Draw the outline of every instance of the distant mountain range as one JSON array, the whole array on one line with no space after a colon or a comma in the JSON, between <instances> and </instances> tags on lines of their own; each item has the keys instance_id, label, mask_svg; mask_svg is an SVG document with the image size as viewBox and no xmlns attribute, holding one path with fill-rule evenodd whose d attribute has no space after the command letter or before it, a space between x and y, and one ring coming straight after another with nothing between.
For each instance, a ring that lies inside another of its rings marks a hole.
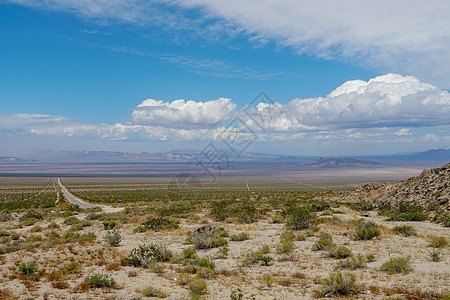
<instances>
[{"instance_id":1,"label":"distant mountain range","mask_svg":"<svg viewBox=\"0 0 450 300\"><path fill-rule=\"evenodd\" d=\"M318 158L320 159L310 161L308 162L299 164L299 166L314 168L354 168L371 167L380 166L381 164L376 162L364 160L360 160L351 158Z\"/></svg>"},{"instance_id":2,"label":"distant mountain range","mask_svg":"<svg viewBox=\"0 0 450 300\"><path fill-rule=\"evenodd\" d=\"M375 167L382 165L394 165L398 164L403 165L434 165L439 166L450 162L450 149L434 149L424 152L398 155L376 156L361 156L343 157L325 158L310 156L275 155L271 154L248 152L241 156L237 156L230 152L224 152L225 156L221 158L223 163L227 160L231 163L289 164L304 168L342 168ZM155 163L190 163L195 164L200 161L208 161L210 153L193 150L174 150L169 152L159 153L152 153L144 152L138 153L107 151L54 151L40 152L33 154L32 159L26 159L10 156L0 157L0 164L46 163Z\"/></svg>"}]
</instances>

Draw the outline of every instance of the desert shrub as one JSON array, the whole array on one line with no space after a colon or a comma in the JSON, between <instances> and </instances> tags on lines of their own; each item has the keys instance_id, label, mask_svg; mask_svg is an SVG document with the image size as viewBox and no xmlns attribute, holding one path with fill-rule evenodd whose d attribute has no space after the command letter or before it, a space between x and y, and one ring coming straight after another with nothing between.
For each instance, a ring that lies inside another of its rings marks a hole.
<instances>
[{"instance_id":1,"label":"desert shrub","mask_svg":"<svg viewBox=\"0 0 450 300\"><path fill-rule=\"evenodd\" d=\"M397 234L402 234L407 237L407 236L416 235L416 231L415 228L409 225L405 225L401 226L397 226L393 228L393 232Z\"/></svg>"},{"instance_id":2,"label":"desert shrub","mask_svg":"<svg viewBox=\"0 0 450 300\"><path fill-rule=\"evenodd\" d=\"M88 220L99 220L105 215L101 213L92 213L88 215L87 215L85 219Z\"/></svg>"},{"instance_id":3,"label":"desert shrub","mask_svg":"<svg viewBox=\"0 0 450 300\"><path fill-rule=\"evenodd\" d=\"M365 267L366 265L367 258L361 254L359 254L354 256L353 256L346 259L342 261L341 262L339 265L340 268L354 270L356 269Z\"/></svg>"},{"instance_id":4,"label":"desert shrub","mask_svg":"<svg viewBox=\"0 0 450 300\"><path fill-rule=\"evenodd\" d=\"M214 270L215 266L215 263L213 259L209 257L205 257L194 261L194 263L200 267L203 267L208 268L212 270Z\"/></svg>"},{"instance_id":5,"label":"desert shrub","mask_svg":"<svg viewBox=\"0 0 450 300\"><path fill-rule=\"evenodd\" d=\"M30 232L36 233L34 232L40 232L42 231L42 227L38 225L36 226L35 226L32 228L31 228Z\"/></svg>"},{"instance_id":6,"label":"desert shrub","mask_svg":"<svg viewBox=\"0 0 450 300\"><path fill-rule=\"evenodd\" d=\"M165 218L152 218L141 224L147 229L152 230L159 230L172 229L176 229L180 226L175 222Z\"/></svg>"},{"instance_id":7,"label":"desert shrub","mask_svg":"<svg viewBox=\"0 0 450 300\"><path fill-rule=\"evenodd\" d=\"M445 214L441 215L438 219L439 222L445 227L450 227L450 215L448 214Z\"/></svg>"},{"instance_id":8,"label":"desert shrub","mask_svg":"<svg viewBox=\"0 0 450 300\"><path fill-rule=\"evenodd\" d=\"M205 280L201 279L194 279L188 284L189 288L194 294L201 295L205 293L206 293L207 288L207 284Z\"/></svg>"},{"instance_id":9,"label":"desert shrub","mask_svg":"<svg viewBox=\"0 0 450 300\"><path fill-rule=\"evenodd\" d=\"M7 212L4 212L0 214L0 222L6 222L11 220L14 219L11 215L11 214Z\"/></svg>"},{"instance_id":10,"label":"desert shrub","mask_svg":"<svg viewBox=\"0 0 450 300\"><path fill-rule=\"evenodd\" d=\"M435 249L434 249L432 250L431 250L429 254L430 258L433 262L437 262L441 261L441 252Z\"/></svg>"},{"instance_id":11,"label":"desert shrub","mask_svg":"<svg viewBox=\"0 0 450 300\"><path fill-rule=\"evenodd\" d=\"M71 204L68 205L66 209L66 211L74 212L78 212L82 210L82 209L79 205L71 203Z\"/></svg>"},{"instance_id":12,"label":"desert shrub","mask_svg":"<svg viewBox=\"0 0 450 300\"><path fill-rule=\"evenodd\" d=\"M285 210L284 214L287 221L286 224L287 227L294 230L308 229L315 222L316 216L314 212L309 208L305 206L301 206L297 207L291 207Z\"/></svg>"},{"instance_id":13,"label":"desert shrub","mask_svg":"<svg viewBox=\"0 0 450 300\"><path fill-rule=\"evenodd\" d=\"M193 207L191 206L184 205L184 204L173 203L165 207L158 210L158 214L161 216L166 216L179 215L193 211Z\"/></svg>"},{"instance_id":14,"label":"desert shrub","mask_svg":"<svg viewBox=\"0 0 450 300\"><path fill-rule=\"evenodd\" d=\"M24 264L20 264L18 267L19 271L24 274L26 275L30 275L34 274L38 272L38 267L34 264L30 264L26 263Z\"/></svg>"},{"instance_id":15,"label":"desert shrub","mask_svg":"<svg viewBox=\"0 0 450 300\"><path fill-rule=\"evenodd\" d=\"M158 288L154 288L153 286L146 286L142 291L142 295L146 297L167 298L166 297L168 296L167 293L162 290Z\"/></svg>"},{"instance_id":16,"label":"desert shrub","mask_svg":"<svg viewBox=\"0 0 450 300\"><path fill-rule=\"evenodd\" d=\"M192 233L190 237L190 240L194 246L198 249L207 249L211 248L218 247L225 245L228 243L226 239L220 235L222 234L223 230L218 228L206 225L199 228Z\"/></svg>"},{"instance_id":17,"label":"desert shrub","mask_svg":"<svg viewBox=\"0 0 450 300\"><path fill-rule=\"evenodd\" d=\"M109 230L115 228L116 224L116 222L112 221L105 221L103 222L104 228L105 230Z\"/></svg>"},{"instance_id":18,"label":"desert shrub","mask_svg":"<svg viewBox=\"0 0 450 300\"><path fill-rule=\"evenodd\" d=\"M351 250L347 247L343 245L339 245L341 246L332 246L327 248L327 250L330 256L334 258L341 259L346 258L352 255L352 254Z\"/></svg>"},{"instance_id":19,"label":"desert shrub","mask_svg":"<svg viewBox=\"0 0 450 300\"><path fill-rule=\"evenodd\" d=\"M227 200L220 200L222 201L213 202L211 205L210 212L213 217L217 219L222 221L228 218L233 217L237 218L240 222L247 223L251 223L257 220L262 217L263 211L259 210L256 206L254 202L246 200L241 201Z\"/></svg>"},{"instance_id":20,"label":"desert shrub","mask_svg":"<svg viewBox=\"0 0 450 300\"><path fill-rule=\"evenodd\" d=\"M334 246L334 244L332 240L332 236L328 233L326 232L322 232L320 235L319 239L313 246L313 251L325 250L329 248Z\"/></svg>"},{"instance_id":21,"label":"desert shrub","mask_svg":"<svg viewBox=\"0 0 450 300\"><path fill-rule=\"evenodd\" d=\"M120 242L122 241L122 237L119 232L120 231L114 230L113 231L109 231L105 236L105 240L110 246L115 247L119 246Z\"/></svg>"},{"instance_id":22,"label":"desert shrub","mask_svg":"<svg viewBox=\"0 0 450 300\"><path fill-rule=\"evenodd\" d=\"M445 237L441 236L434 236L432 237L431 237L429 242L429 246L435 248L443 248L447 246L448 244L448 242Z\"/></svg>"},{"instance_id":23,"label":"desert shrub","mask_svg":"<svg viewBox=\"0 0 450 300\"><path fill-rule=\"evenodd\" d=\"M280 236L280 242L277 246L277 252L280 254L284 253L288 253L292 251L294 247L294 242L297 238L297 237L294 232L290 231L284 231Z\"/></svg>"},{"instance_id":24,"label":"desert shrub","mask_svg":"<svg viewBox=\"0 0 450 300\"><path fill-rule=\"evenodd\" d=\"M196 252L196 248L194 247L189 247L184 249L183 250L183 257L187 259L190 259L197 258Z\"/></svg>"},{"instance_id":25,"label":"desert shrub","mask_svg":"<svg viewBox=\"0 0 450 300\"><path fill-rule=\"evenodd\" d=\"M410 258L408 257L406 258L402 257L398 257L396 258L392 258L390 259L381 266L380 270L386 272L391 275L392 274L402 273L406 274L412 271L412 268L410 264Z\"/></svg>"},{"instance_id":26,"label":"desert shrub","mask_svg":"<svg viewBox=\"0 0 450 300\"><path fill-rule=\"evenodd\" d=\"M269 266L271 262L273 259L273 258L269 256L261 255L259 258L259 259L262 263L265 266Z\"/></svg>"},{"instance_id":27,"label":"desert shrub","mask_svg":"<svg viewBox=\"0 0 450 300\"><path fill-rule=\"evenodd\" d=\"M361 200L360 202L354 203L351 206L352 209L358 211L371 211L375 209L375 205L369 201Z\"/></svg>"},{"instance_id":28,"label":"desert shrub","mask_svg":"<svg viewBox=\"0 0 450 300\"><path fill-rule=\"evenodd\" d=\"M228 257L229 248L226 246L219 248L216 258L220 258L224 259Z\"/></svg>"},{"instance_id":29,"label":"desert shrub","mask_svg":"<svg viewBox=\"0 0 450 300\"><path fill-rule=\"evenodd\" d=\"M160 244L151 243L149 244L143 244L132 250L129 254L127 260L128 264L135 266L139 266L146 267L152 262L156 261L157 262L165 262L169 261L172 256L172 251L168 250L167 246Z\"/></svg>"},{"instance_id":30,"label":"desert shrub","mask_svg":"<svg viewBox=\"0 0 450 300\"><path fill-rule=\"evenodd\" d=\"M354 274L350 273L331 273L328 278L323 280L323 288L322 293L326 296L344 296L357 294L358 290L355 284L356 278Z\"/></svg>"},{"instance_id":31,"label":"desert shrub","mask_svg":"<svg viewBox=\"0 0 450 300\"><path fill-rule=\"evenodd\" d=\"M385 215L389 217L387 220L390 221L423 221L428 219L428 214L422 206L409 203L401 203L395 207L388 204L379 204L379 214Z\"/></svg>"},{"instance_id":32,"label":"desert shrub","mask_svg":"<svg viewBox=\"0 0 450 300\"><path fill-rule=\"evenodd\" d=\"M80 263L76 262L72 262L65 264L63 268L62 266L62 271L69 274L74 274L78 272L80 268Z\"/></svg>"},{"instance_id":33,"label":"desert shrub","mask_svg":"<svg viewBox=\"0 0 450 300\"><path fill-rule=\"evenodd\" d=\"M28 211L19 219L23 220L32 219L41 220L43 219L43 215L41 213L31 210L29 211Z\"/></svg>"},{"instance_id":34,"label":"desert shrub","mask_svg":"<svg viewBox=\"0 0 450 300\"><path fill-rule=\"evenodd\" d=\"M86 282L89 286L94 287L100 288L107 287L111 287L115 284L115 280L110 276L112 275L101 273L96 273L86 278Z\"/></svg>"},{"instance_id":35,"label":"desert shrub","mask_svg":"<svg viewBox=\"0 0 450 300\"><path fill-rule=\"evenodd\" d=\"M377 224L371 221L369 221L358 225L358 226L355 233L355 238L359 240L370 240L374 238L379 236L381 232L380 231Z\"/></svg>"},{"instance_id":36,"label":"desert shrub","mask_svg":"<svg viewBox=\"0 0 450 300\"><path fill-rule=\"evenodd\" d=\"M78 218L74 216L72 216L65 218L64 223L64 224L68 225L72 225L79 224L81 222Z\"/></svg>"},{"instance_id":37,"label":"desert shrub","mask_svg":"<svg viewBox=\"0 0 450 300\"><path fill-rule=\"evenodd\" d=\"M249 239L249 237L247 233L245 232L241 232L240 234L236 235L231 235L230 238L231 241L244 241Z\"/></svg>"}]
</instances>

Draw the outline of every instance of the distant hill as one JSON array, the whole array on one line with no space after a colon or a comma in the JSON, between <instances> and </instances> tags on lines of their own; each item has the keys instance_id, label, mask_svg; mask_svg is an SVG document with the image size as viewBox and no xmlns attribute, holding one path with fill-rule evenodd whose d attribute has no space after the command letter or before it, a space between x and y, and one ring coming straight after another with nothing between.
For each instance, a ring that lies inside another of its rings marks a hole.
<instances>
[{"instance_id":1,"label":"distant hill","mask_svg":"<svg viewBox=\"0 0 450 300\"><path fill-rule=\"evenodd\" d=\"M434 149L423 152L414 153L398 155L374 156L356 157L354 158L359 158L366 159L382 163L408 164L432 164L437 166L445 164L450 162L450 149Z\"/></svg>"},{"instance_id":2,"label":"distant hill","mask_svg":"<svg viewBox=\"0 0 450 300\"><path fill-rule=\"evenodd\" d=\"M431 169L425 169L418 177L412 177L407 180L401 182L389 184L384 183L379 185L373 184L367 184L362 186L350 195L354 199L366 199L384 202L388 202L392 204L405 203L414 203L426 207L432 204L440 206L448 211L450 210L450 162L442 167Z\"/></svg>"},{"instance_id":3,"label":"distant hill","mask_svg":"<svg viewBox=\"0 0 450 300\"><path fill-rule=\"evenodd\" d=\"M299 164L297 165L301 166L313 168L360 168L380 166L380 163L365 160L361 160L350 158L320 158L315 160Z\"/></svg>"}]
</instances>

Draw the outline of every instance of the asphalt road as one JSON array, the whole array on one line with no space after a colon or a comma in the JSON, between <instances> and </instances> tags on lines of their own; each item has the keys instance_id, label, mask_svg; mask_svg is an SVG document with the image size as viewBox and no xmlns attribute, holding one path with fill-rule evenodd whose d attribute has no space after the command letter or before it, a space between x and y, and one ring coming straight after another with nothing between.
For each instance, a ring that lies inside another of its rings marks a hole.
<instances>
[{"instance_id":1,"label":"asphalt road","mask_svg":"<svg viewBox=\"0 0 450 300\"><path fill-rule=\"evenodd\" d=\"M98 207L103 208L106 206L102 205L88 203L76 197L70 193L67 189L61 182L60 178L58 178L58 183L60 186L65 196L68 200L70 202L79 206L84 209L87 208Z\"/></svg>"}]
</instances>

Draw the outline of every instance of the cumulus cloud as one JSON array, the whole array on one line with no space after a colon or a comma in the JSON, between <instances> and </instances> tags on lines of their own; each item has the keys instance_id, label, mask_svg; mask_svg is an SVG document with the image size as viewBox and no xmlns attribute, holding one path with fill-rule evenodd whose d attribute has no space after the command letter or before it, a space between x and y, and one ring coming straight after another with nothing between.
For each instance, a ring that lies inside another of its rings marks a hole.
<instances>
[{"instance_id":1,"label":"cumulus cloud","mask_svg":"<svg viewBox=\"0 0 450 300\"><path fill-rule=\"evenodd\" d=\"M191 100L187 101L183 100L175 100L171 102L167 102L160 100L148 99L144 101L133 110L132 117L132 121L134 124L183 128L211 128L225 122L230 119L237 105L227 98L218 98L220 99L203 102L199 102Z\"/></svg>"},{"instance_id":2,"label":"cumulus cloud","mask_svg":"<svg viewBox=\"0 0 450 300\"><path fill-rule=\"evenodd\" d=\"M268 123L266 128L282 131L309 130L324 130L354 128L389 127L409 127L436 126L450 123L450 94L432 85L421 82L413 76L403 76L396 74L388 74L373 78L367 82L360 80L348 81L333 91L326 97L302 99L295 99L283 106L277 103L258 109L265 111L281 108L285 113L279 118ZM249 126L256 126L251 118L248 122Z\"/></svg>"},{"instance_id":3,"label":"cumulus cloud","mask_svg":"<svg viewBox=\"0 0 450 300\"><path fill-rule=\"evenodd\" d=\"M429 128L434 127L439 132L447 132L450 125L450 94L432 85L420 82L416 77L388 74L373 78L366 82L360 80L348 81L337 88L325 97L302 99L294 99L285 105L278 103L256 103L255 106L238 109L231 99L225 98L203 102L190 100L176 100L171 102L151 99L145 100L133 110L130 120L111 124L97 124L80 121L65 117L39 114L0 114L0 135L23 135L81 137L120 141L197 141L218 140L242 131L242 137L256 138L261 142L296 141L301 140L330 141L354 141L369 140L382 142L389 141L419 141L441 142L444 148L449 139L431 133ZM421 136L413 129L426 126ZM245 123L231 122L237 116ZM240 130L246 126L252 130Z\"/></svg>"}]
</instances>

